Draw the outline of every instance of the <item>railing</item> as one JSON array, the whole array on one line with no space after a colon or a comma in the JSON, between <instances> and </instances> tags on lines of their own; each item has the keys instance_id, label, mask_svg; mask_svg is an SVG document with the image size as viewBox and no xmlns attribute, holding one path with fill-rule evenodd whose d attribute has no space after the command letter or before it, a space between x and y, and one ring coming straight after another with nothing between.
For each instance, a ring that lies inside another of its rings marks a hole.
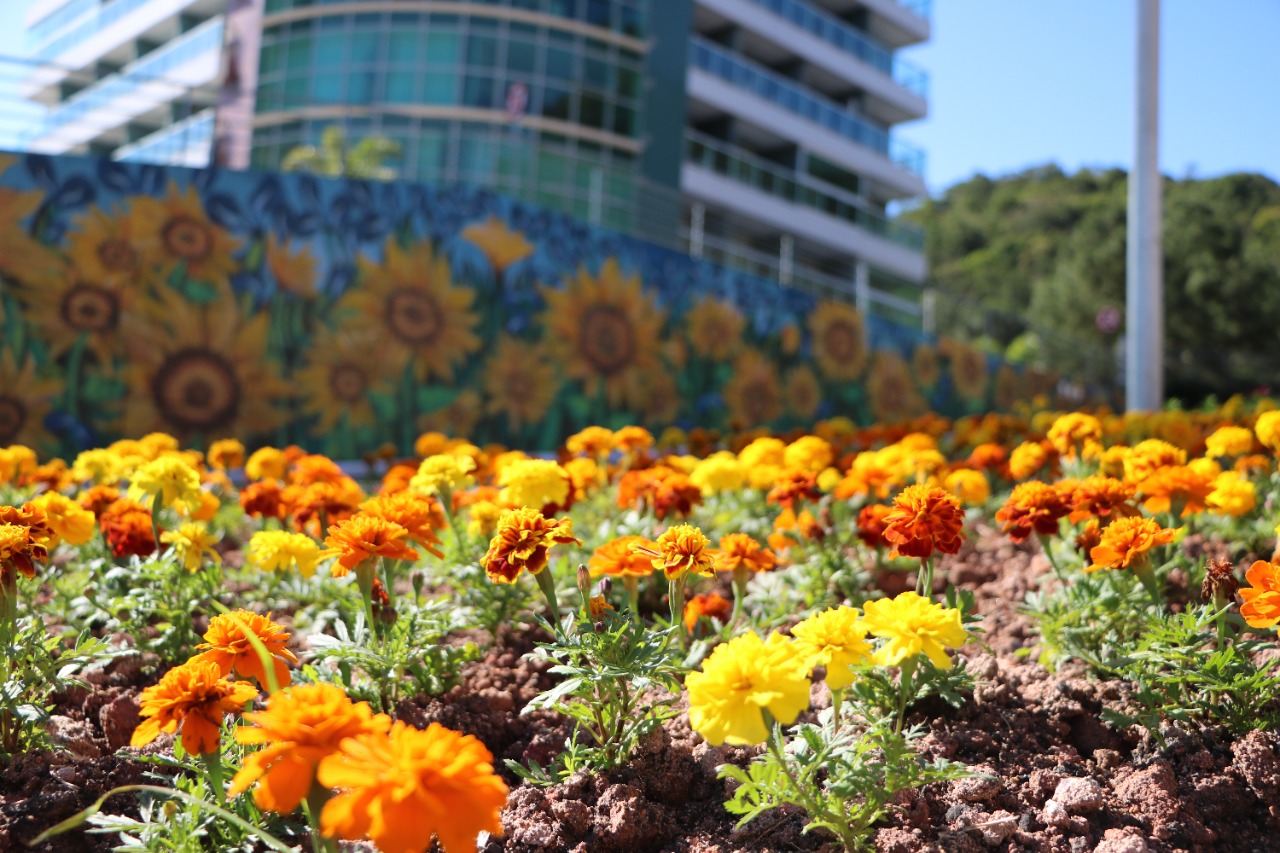
<instances>
[{"instance_id":1,"label":"railing","mask_svg":"<svg viewBox=\"0 0 1280 853\"><path fill-rule=\"evenodd\" d=\"M221 50L223 37L223 20L212 19L124 67L117 73L104 78L51 110L38 130L28 132L22 139L27 143L50 134L96 110L104 108L116 99L129 95L145 84L152 83L173 87L175 91L183 91L185 87L165 80L165 76L180 65L206 52ZM131 116L120 115L120 124Z\"/></svg>"},{"instance_id":2,"label":"railing","mask_svg":"<svg viewBox=\"0 0 1280 853\"><path fill-rule=\"evenodd\" d=\"M28 49L37 48L54 34L63 29L80 17L95 12L101 0L71 0L69 2L47 15L27 30L26 45Z\"/></svg>"},{"instance_id":3,"label":"railing","mask_svg":"<svg viewBox=\"0 0 1280 853\"><path fill-rule=\"evenodd\" d=\"M150 163L188 163L187 153L198 148L204 156L196 159L207 162L212 143L214 128L214 110L209 108L168 127L156 131L116 150L113 157L119 161Z\"/></svg>"},{"instance_id":4,"label":"railing","mask_svg":"<svg viewBox=\"0 0 1280 853\"><path fill-rule=\"evenodd\" d=\"M921 18L928 20L932 18L932 10L933 0L897 0L898 4L902 6Z\"/></svg>"},{"instance_id":5,"label":"railing","mask_svg":"<svg viewBox=\"0 0 1280 853\"><path fill-rule=\"evenodd\" d=\"M691 40L691 64L732 84L742 88L791 112L887 157L899 166L916 175L922 175L924 170L924 152L890 137L888 132L812 93L799 84L761 67L703 39L694 36Z\"/></svg>"},{"instance_id":6,"label":"railing","mask_svg":"<svg viewBox=\"0 0 1280 853\"><path fill-rule=\"evenodd\" d=\"M694 132L686 132L686 161L793 203L812 208L849 223L915 251L923 251L924 233L919 229L892 221L854 195L814 178L784 168L722 141Z\"/></svg>"},{"instance_id":7,"label":"railing","mask_svg":"<svg viewBox=\"0 0 1280 853\"><path fill-rule=\"evenodd\" d=\"M749 0L885 73L901 85L921 97L927 97L928 79L927 73L911 63L895 58L892 51L878 43L869 36L837 18L796 0Z\"/></svg>"},{"instance_id":8,"label":"railing","mask_svg":"<svg viewBox=\"0 0 1280 853\"><path fill-rule=\"evenodd\" d=\"M145 6L154 0L112 0L100 7L96 14L82 22L71 30L53 40L33 53L33 59L40 60L50 59L67 50L132 12Z\"/></svg>"}]
</instances>

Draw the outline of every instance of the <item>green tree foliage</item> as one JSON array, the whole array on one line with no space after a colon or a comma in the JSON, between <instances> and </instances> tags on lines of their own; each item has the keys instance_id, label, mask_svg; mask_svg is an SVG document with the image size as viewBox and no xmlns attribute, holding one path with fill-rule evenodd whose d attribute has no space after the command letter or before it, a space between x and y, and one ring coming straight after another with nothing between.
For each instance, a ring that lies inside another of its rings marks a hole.
<instances>
[{"instance_id":1,"label":"green tree foliage","mask_svg":"<svg viewBox=\"0 0 1280 853\"><path fill-rule=\"evenodd\" d=\"M1098 328L1098 310L1108 305L1123 312L1125 288L1126 210L1127 178L1123 170L1081 171L1069 176L1053 165L995 179L977 175L905 215L926 229L932 284L939 290L938 319L940 332L983 341L992 349L1040 367L1107 383L1115 380L1117 337ZM1259 174L1235 174L1208 180L1166 180L1164 229L1168 391L1186 399L1280 384L1280 352L1270 343L1280 323L1280 185Z\"/></svg>"},{"instance_id":2,"label":"green tree foliage","mask_svg":"<svg viewBox=\"0 0 1280 853\"><path fill-rule=\"evenodd\" d=\"M284 157L281 165L282 171L304 171L328 177L345 177L388 181L397 178L397 170L386 162L399 157L401 150L400 143L385 137L375 136L362 139L353 146L348 146L345 131L340 125L330 125L324 129L319 146L304 145L293 148Z\"/></svg>"}]
</instances>

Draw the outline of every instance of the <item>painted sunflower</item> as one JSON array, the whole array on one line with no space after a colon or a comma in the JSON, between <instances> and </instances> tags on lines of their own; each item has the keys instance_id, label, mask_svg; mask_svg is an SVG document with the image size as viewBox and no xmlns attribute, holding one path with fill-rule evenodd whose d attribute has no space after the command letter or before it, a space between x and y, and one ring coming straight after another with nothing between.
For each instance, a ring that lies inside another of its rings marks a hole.
<instances>
[{"instance_id":1,"label":"painted sunflower","mask_svg":"<svg viewBox=\"0 0 1280 853\"><path fill-rule=\"evenodd\" d=\"M557 392L559 386L556 367L547 360L540 346L505 336L498 342L484 370L485 409L487 414L502 414L513 431L542 420Z\"/></svg>"},{"instance_id":2,"label":"painted sunflower","mask_svg":"<svg viewBox=\"0 0 1280 853\"><path fill-rule=\"evenodd\" d=\"M934 386L940 377L940 366L937 352L935 348L928 344L920 344L914 350L911 364L913 372L919 385L926 388Z\"/></svg>"},{"instance_id":3,"label":"painted sunflower","mask_svg":"<svg viewBox=\"0 0 1280 853\"><path fill-rule=\"evenodd\" d=\"M435 254L430 243L423 241L407 249L401 248L392 237L384 243L384 259L381 265L365 257L359 259L360 283L341 297L340 306L357 311L350 327L354 333L370 335L384 343L386 358L401 371L412 362L420 378L452 379L455 368L482 345L474 331L479 317L471 310L475 297L473 288L453 286L447 256Z\"/></svg>"},{"instance_id":4,"label":"painted sunflower","mask_svg":"<svg viewBox=\"0 0 1280 853\"><path fill-rule=\"evenodd\" d=\"M479 248L488 259L498 277L510 266L533 254L535 247L524 237L523 233L510 229L506 222L496 216L491 215L483 222L471 224L461 231L461 236Z\"/></svg>"},{"instance_id":5,"label":"painted sunflower","mask_svg":"<svg viewBox=\"0 0 1280 853\"><path fill-rule=\"evenodd\" d=\"M39 336L48 344L53 357L57 358L75 346L83 335L86 344L101 365L109 365L114 355L124 353L126 343L121 322L139 291L133 280L116 276L105 278L92 278L81 267L49 266L37 279L17 289L18 299L23 302L25 318L39 331Z\"/></svg>"},{"instance_id":6,"label":"painted sunflower","mask_svg":"<svg viewBox=\"0 0 1280 853\"><path fill-rule=\"evenodd\" d=\"M306 247L299 248L296 252L291 250L290 241L278 239L274 233L269 232L266 237L265 250L267 266L279 288L300 297L308 298L316 296L316 259Z\"/></svg>"},{"instance_id":7,"label":"painted sunflower","mask_svg":"<svg viewBox=\"0 0 1280 853\"><path fill-rule=\"evenodd\" d=\"M812 356L824 376L831 380L849 382L859 378L867 364L868 352L865 327L861 315L853 306L842 302L826 301L818 304L808 319L811 341Z\"/></svg>"},{"instance_id":8,"label":"painted sunflower","mask_svg":"<svg viewBox=\"0 0 1280 853\"><path fill-rule=\"evenodd\" d=\"M42 191L20 191L4 188L0 192L0 273L15 279L24 280L31 271L38 271L56 263L56 255L29 235L22 224L39 206L43 198ZM0 175L18 159L11 155L0 155Z\"/></svg>"},{"instance_id":9,"label":"painted sunflower","mask_svg":"<svg viewBox=\"0 0 1280 853\"><path fill-rule=\"evenodd\" d=\"M722 389L722 395L729 410L732 423L735 428L742 429L764 425L776 419L783 410L783 393L775 364L755 349L745 349L735 358L733 375Z\"/></svg>"},{"instance_id":10,"label":"painted sunflower","mask_svg":"<svg viewBox=\"0 0 1280 853\"><path fill-rule=\"evenodd\" d=\"M875 354L867 381L867 388L875 421L892 423L920 415L927 409L925 402L913 383L908 364L900 354L891 350L879 350Z\"/></svg>"},{"instance_id":11,"label":"painted sunflower","mask_svg":"<svg viewBox=\"0 0 1280 853\"><path fill-rule=\"evenodd\" d=\"M317 430L324 433L334 430L344 413L350 428L370 426L375 423L375 412L371 402L371 394L390 391L388 371L376 359L376 347L371 339L339 330L324 329L317 332L308 351L309 363L294 374L292 383L301 398L302 409L309 414L318 414Z\"/></svg>"},{"instance_id":12,"label":"painted sunflower","mask_svg":"<svg viewBox=\"0 0 1280 853\"><path fill-rule=\"evenodd\" d=\"M787 375L784 391L788 414L803 420L811 419L816 413L822 401L822 391L818 378L809 366L802 365L790 371Z\"/></svg>"},{"instance_id":13,"label":"painted sunflower","mask_svg":"<svg viewBox=\"0 0 1280 853\"><path fill-rule=\"evenodd\" d=\"M734 305L718 299L706 298L696 304L685 316L688 337L695 353L717 361L724 361L732 356L741 343L741 335L747 320Z\"/></svg>"},{"instance_id":14,"label":"painted sunflower","mask_svg":"<svg viewBox=\"0 0 1280 853\"><path fill-rule=\"evenodd\" d=\"M217 300L205 305L193 305L171 290L163 290L157 300L147 300L125 318L125 333L129 337L131 394L126 405L124 433L134 436L160 430L182 438L198 436L208 440L229 436L244 438L276 428L285 418L279 404L290 390L265 358L269 317L264 311L251 318L243 316L228 289Z\"/></svg>"},{"instance_id":15,"label":"painted sunflower","mask_svg":"<svg viewBox=\"0 0 1280 853\"><path fill-rule=\"evenodd\" d=\"M587 394L594 397L602 390L610 406L642 412L647 404L646 375L663 368L658 355L660 336L665 317L651 295L645 293L638 275L623 276L616 259L609 258L604 263L598 276L592 277L584 267L560 289L544 288L543 293L547 308L540 320L553 354L566 377L581 381Z\"/></svg>"},{"instance_id":16,"label":"painted sunflower","mask_svg":"<svg viewBox=\"0 0 1280 853\"><path fill-rule=\"evenodd\" d=\"M957 394L965 400L981 400L985 395L988 380L986 355L975 348L953 340L950 347L950 374Z\"/></svg>"},{"instance_id":17,"label":"painted sunflower","mask_svg":"<svg viewBox=\"0 0 1280 853\"><path fill-rule=\"evenodd\" d=\"M451 436L469 436L473 434L484 412L482 399L476 391L468 389L462 391L447 405L428 413L421 415L417 420L418 429L425 432L437 432Z\"/></svg>"},{"instance_id":18,"label":"painted sunflower","mask_svg":"<svg viewBox=\"0 0 1280 853\"><path fill-rule=\"evenodd\" d=\"M101 283L105 286L119 286L137 283L144 279L147 271L147 259L155 254L159 242L154 236L144 237L137 216L127 208L109 211L94 209L75 219L75 228L68 237L68 258L83 280Z\"/></svg>"},{"instance_id":19,"label":"painted sunflower","mask_svg":"<svg viewBox=\"0 0 1280 853\"><path fill-rule=\"evenodd\" d=\"M139 196L134 198L132 211L137 235L151 250L154 262L160 265L162 276L167 278L180 265L185 265L186 277L222 288L229 286L229 278L240 266L231 254L241 247L241 241L210 220L194 186L189 186L182 193L171 180L165 198Z\"/></svg>"},{"instance_id":20,"label":"painted sunflower","mask_svg":"<svg viewBox=\"0 0 1280 853\"><path fill-rule=\"evenodd\" d=\"M44 427L44 420L50 409L53 400L63 392L63 382L51 379L37 379L35 361L29 358L20 367L8 348L0 348L0 447L16 444L38 447L48 435Z\"/></svg>"},{"instance_id":21,"label":"painted sunflower","mask_svg":"<svg viewBox=\"0 0 1280 853\"><path fill-rule=\"evenodd\" d=\"M998 409L1005 410L1011 409L1019 400L1023 399L1024 391L1022 379L1014 368L1007 364L1002 364L996 374L995 381L995 404Z\"/></svg>"},{"instance_id":22,"label":"painted sunflower","mask_svg":"<svg viewBox=\"0 0 1280 853\"><path fill-rule=\"evenodd\" d=\"M649 424L663 426L674 423L679 416L683 402L676 381L677 370L660 370L648 375L645 386L646 405L644 411L644 421Z\"/></svg>"}]
</instances>

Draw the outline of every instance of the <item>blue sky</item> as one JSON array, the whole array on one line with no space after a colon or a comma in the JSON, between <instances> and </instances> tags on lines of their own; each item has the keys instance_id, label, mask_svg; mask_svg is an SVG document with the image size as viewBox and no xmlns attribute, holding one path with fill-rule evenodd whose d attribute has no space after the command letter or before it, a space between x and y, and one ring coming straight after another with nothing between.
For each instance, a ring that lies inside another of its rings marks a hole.
<instances>
[{"instance_id":1,"label":"blue sky","mask_svg":"<svg viewBox=\"0 0 1280 853\"><path fill-rule=\"evenodd\" d=\"M979 172L995 176L1051 161L1071 171L1082 166L1126 166L1131 158L1132 139L1134 0L934 0L932 41L903 54L931 72L930 117L902 127L903 138L924 148L928 154L927 180L932 193ZM1280 51L1274 46L1280 31L1280 0L1164 0L1162 5L1161 160L1163 172L1175 177L1217 175L1235 171L1258 171L1280 181ZM16 125L31 114L12 97L16 67L0 60L0 145L10 138ZM21 54L26 0L0 0L0 56Z\"/></svg>"}]
</instances>

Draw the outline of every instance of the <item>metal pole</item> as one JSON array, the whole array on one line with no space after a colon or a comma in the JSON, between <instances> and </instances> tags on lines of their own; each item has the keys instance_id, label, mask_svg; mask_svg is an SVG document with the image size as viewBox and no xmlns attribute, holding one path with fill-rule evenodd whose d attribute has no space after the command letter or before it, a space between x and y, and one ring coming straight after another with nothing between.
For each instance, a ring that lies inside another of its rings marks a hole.
<instances>
[{"instance_id":1,"label":"metal pole","mask_svg":"<svg viewBox=\"0 0 1280 853\"><path fill-rule=\"evenodd\" d=\"M1137 0L1136 125L1135 156L1128 182L1125 386L1127 410L1158 410L1163 404L1163 354L1164 334L1162 256L1162 191L1158 155L1159 0Z\"/></svg>"}]
</instances>

